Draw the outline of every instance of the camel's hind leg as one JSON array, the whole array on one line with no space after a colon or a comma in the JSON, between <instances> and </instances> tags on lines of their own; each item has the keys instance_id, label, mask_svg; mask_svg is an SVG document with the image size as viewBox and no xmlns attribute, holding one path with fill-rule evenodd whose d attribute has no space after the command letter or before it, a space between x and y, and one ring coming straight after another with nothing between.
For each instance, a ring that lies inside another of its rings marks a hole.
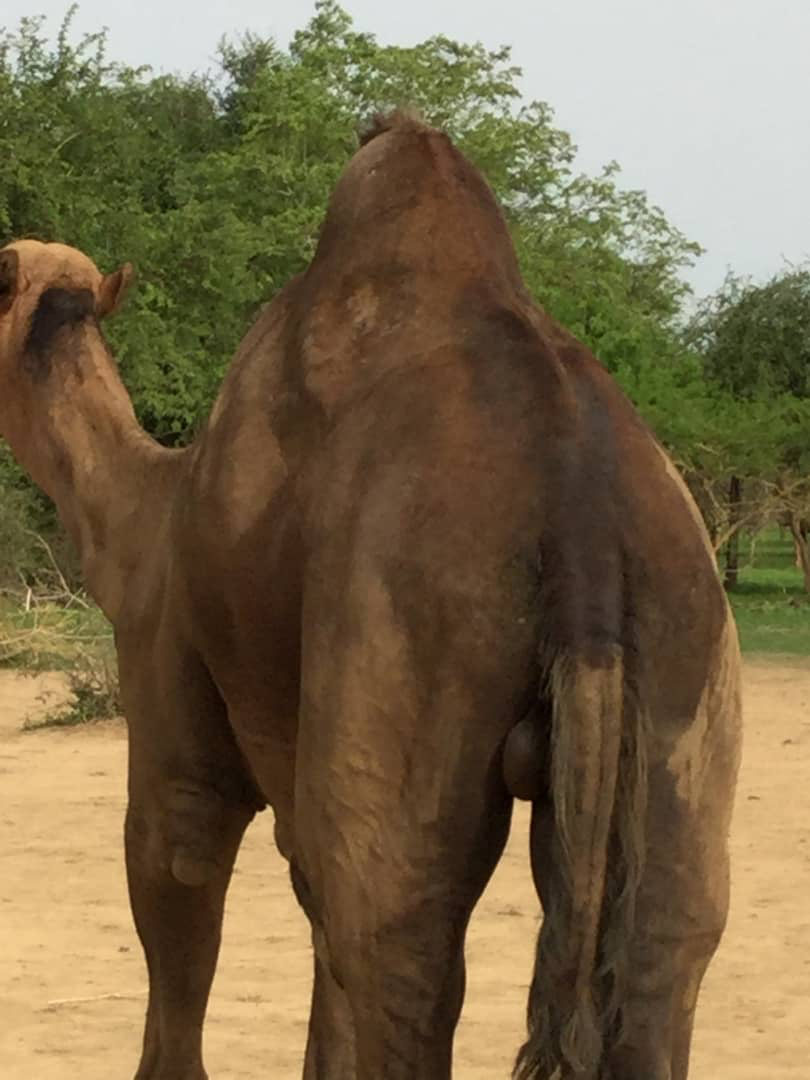
<instances>
[{"instance_id":1,"label":"camel's hind leg","mask_svg":"<svg viewBox=\"0 0 810 1080\"><path fill-rule=\"evenodd\" d=\"M720 751L703 792L692 800L679 788L679 778L663 765L651 769L647 861L638 898L635 930L628 958L627 990L621 1011L623 1035L609 1056L609 1080L687 1080L693 1025L701 982L725 928L729 898L729 863L727 833L735 765Z\"/></svg>"},{"instance_id":2,"label":"camel's hind leg","mask_svg":"<svg viewBox=\"0 0 810 1080\"><path fill-rule=\"evenodd\" d=\"M741 716L738 644L730 612L711 678L689 726L678 728L653 714L648 725L648 803L645 822L646 860L637 899L635 928L627 957L627 981L621 1009L622 1031L608 1058L607 1080L687 1080L695 1013L702 979L723 935L729 907L729 832L741 751Z\"/></svg>"},{"instance_id":3,"label":"camel's hind leg","mask_svg":"<svg viewBox=\"0 0 810 1080\"><path fill-rule=\"evenodd\" d=\"M353 1019L347 995L330 970L329 956L322 923L307 882L294 859L291 863L291 878L296 898L309 918L312 930L314 970L310 1018L304 1068L303 1080L355 1080L356 1066Z\"/></svg>"},{"instance_id":4,"label":"camel's hind leg","mask_svg":"<svg viewBox=\"0 0 810 1080\"><path fill-rule=\"evenodd\" d=\"M346 1064L347 1044L330 1046L317 1027L331 1020L316 1015L323 1002L314 1001L307 1080L450 1080L453 1036L463 1000L465 980L464 943L468 919L501 854L507 836L511 805L500 774L499 733L436 690L435 715L419 718L402 699L402 685L385 687L381 680L373 684L373 697L358 685L355 710L307 717L299 749L296 801L296 855L311 898L309 915L321 944L318 959L330 981L345 992L353 1021L355 1069Z\"/></svg>"},{"instance_id":5,"label":"camel's hind leg","mask_svg":"<svg viewBox=\"0 0 810 1080\"><path fill-rule=\"evenodd\" d=\"M149 998L142 1056L135 1080L205 1080L201 1054L202 1026L218 953L225 895L242 835L254 811L243 770L225 722L224 710L203 670L189 666L182 673L182 694L175 694L168 678L162 686L129 684L129 673L122 671L130 744L129 797L125 834L127 871L132 912L145 955L149 977Z\"/></svg>"},{"instance_id":6,"label":"camel's hind leg","mask_svg":"<svg viewBox=\"0 0 810 1080\"><path fill-rule=\"evenodd\" d=\"M668 732L648 732L648 792L645 822L645 863L636 899L634 927L629 943L620 935L610 944L600 944L600 962L619 977L618 1024L605 1032L598 1080L687 1080L693 1028L700 984L723 934L729 905L729 864L728 835L739 756L739 707L730 690L726 698L719 698L696 719L694 729L673 740ZM554 860L554 809L549 800L538 800L533 807L531 848L534 879L544 909L549 910L555 902L560 876ZM549 1080L558 1073L559 1046L547 1045L545 1067L536 1080ZM538 968L543 968L544 940L541 934ZM600 996L611 988L606 983L595 987Z\"/></svg>"},{"instance_id":7,"label":"camel's hind leg","mask_svg":"<svg viewBox=\"0 0 810 1080\"><path fill-rule=\"evenodd\" d=\"M605 1029L599 1080L686 1080L697 997L701 980L722 936L728 905L728 857L724 825L726 814L696 813L675 797L675 780L664 769L651 771L647 864L638 894L634 933L627 954L625 989L619 1004L620 1035ZM533 873L542 905L546 909L554 904L558 881L552 850L555 817L550 803L536 802L532 812L531 844ZM557 1075L559 1046L548 1044L546 1063L537 1080L550 1080ZM545 944L541 934L537 965L542 970ZM573 1080L573 1074L563 1071L563 1080ZM610 964L614 957L601 955Z\"/></svg>"},{"instance_id":8,"label":"camel's hind leg","mask_svg":"<svg viewBox=\"0 0 810 1080\"><path fill-rule=\"evenodd\" d=\"M354 848L351 823L322 831L314 846L304 839L308 874L316 887L315 937L323 941L315 956L318 967L311 1025L306 1080L450 1080L453 1036L462 1005L465 982L464 943L468 918L502 851L508 829L509 801L503 792L499 798L481 799L481 811L448 801L445 820L426 828L415 823L393 784L388 797L367 806L385 837L380 847ZM344 995L352 1021L335 1011ZM329 1042L336 1018L345 1037Z\"/></svg>"}]
</instances>

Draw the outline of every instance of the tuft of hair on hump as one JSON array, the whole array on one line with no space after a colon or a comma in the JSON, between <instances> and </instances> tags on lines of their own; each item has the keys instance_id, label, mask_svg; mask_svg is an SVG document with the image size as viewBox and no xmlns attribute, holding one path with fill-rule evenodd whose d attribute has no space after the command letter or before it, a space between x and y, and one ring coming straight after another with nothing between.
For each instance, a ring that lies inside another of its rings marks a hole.
<instances>
[{"instance_id":1,"label":"tuft of hair on hump","mask_svg":"<svg viewBox=\"0 0 810 1080\"><path fill-rule=\"evenodd\" d=\"M419 131L426 130L428 126L421 111L415 106L396 107L388 112L378 112L358 126L358 135L360 146L364 146L376 137L389 131Z\"/></svg>"}]
</instances>

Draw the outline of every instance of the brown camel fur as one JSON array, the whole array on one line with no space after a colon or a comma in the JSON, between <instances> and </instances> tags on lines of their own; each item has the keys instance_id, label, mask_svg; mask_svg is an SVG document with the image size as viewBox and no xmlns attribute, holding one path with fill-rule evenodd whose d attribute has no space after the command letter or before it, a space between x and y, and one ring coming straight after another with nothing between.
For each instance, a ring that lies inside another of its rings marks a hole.
<instances>
[{"instance_id":1,"label":"brown camel fur","mask_svg":"<svg viewBox=\"0 0 810 1080\"><path fill-rule=\"evenodd\" d=\"M602 366L528 298L501 213L484 181L445 136L400 113L376 123L337 184L312 264L263 310L239 349L206 426L190 449L163 450L140 431L97 322L120 301L130 270L103 277L79 251L24 240L0 251L0 429L37 482L52 496L79 550L89 588L115 627L130 748L126 852L131 901L148 968L150 992L139 1080L200 1080L202 1023L217 956L225 893L242 833L257 808L274 807L278 847L290 861L293 887L313 926L315 981L304 1075L309 1080L446 1080L464 988L464 942L468 919L505 846L514 795L533 800L531 862L544 913L528 1015L528 1037L515 1069L520 1080L685 1080L698 987L724 927L728 898L727 835L740 748L737 636L698 512L667 457Z\"/></svg>"}]
</instances>

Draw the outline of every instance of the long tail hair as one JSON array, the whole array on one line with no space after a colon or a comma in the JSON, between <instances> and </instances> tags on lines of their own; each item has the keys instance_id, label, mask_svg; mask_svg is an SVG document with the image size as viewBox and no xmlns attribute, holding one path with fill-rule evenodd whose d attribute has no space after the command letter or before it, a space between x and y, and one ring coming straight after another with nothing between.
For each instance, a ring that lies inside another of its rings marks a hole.
<instances>
[{"instance_id":1,"label":"long tail hair","mask_svg":"<svg viewBox=\"0 0 810 1080\"><path fill-rule=\"evenodd\" d=\"M626 675L623 650L616 646L596 663L566 656L556 658L549 667L548 690L552 704L550 785L554 811L554 832L547 905L538 942L535 972L529 999L527 1040L518 1056L514 1080L597 1079L606 1044L617 1038L636 897L644 860L644 824L647 785L643 711Z\"/></svg>"}]
</instances>

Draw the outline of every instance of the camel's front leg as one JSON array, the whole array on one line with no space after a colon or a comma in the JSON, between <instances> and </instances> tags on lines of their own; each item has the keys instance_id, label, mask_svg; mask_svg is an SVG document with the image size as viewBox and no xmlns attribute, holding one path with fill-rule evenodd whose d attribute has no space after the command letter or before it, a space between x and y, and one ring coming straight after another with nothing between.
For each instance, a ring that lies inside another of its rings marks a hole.
<instances>
[{"instance_id":1,"label":"camel's front leg","mask_svg":"<svg viewBox=\"0 0 810 1080\"><path fill-rule=\"evenodd\" d=\"M149 976L149 996L143 1052L135 1080L206 1080L202 1059L202 1027L219 948L225 896L242 835L257 806L242 761L229 730L224 708L203 668L188 664L179 669L180 679L141 680L134 691L130 674L122 664L122 682L129 725L129 802L126 820L126 859L130 899L136 927L144 949Z\"/></svg>"},{"instance_id":2,"label":"camel's front leg","mask_svg":"<svg viewBox=\"0 0 810 1080\"><path fill-rule=\"evenodd\" d=\"M126 821L126 853L129 890L134 920L145 953L149 976L149 1001L142 1059L135 1080L203 1080L206 1076L201 1057L202 1025L219 949L225 895L239 844L249 816L242 810L231 808L222 811L218 841L211 853L217 861L207 880L188 884L178 881L160 843L151 838L150 810L131 799Z\"/></svg>"}]
</instances>

